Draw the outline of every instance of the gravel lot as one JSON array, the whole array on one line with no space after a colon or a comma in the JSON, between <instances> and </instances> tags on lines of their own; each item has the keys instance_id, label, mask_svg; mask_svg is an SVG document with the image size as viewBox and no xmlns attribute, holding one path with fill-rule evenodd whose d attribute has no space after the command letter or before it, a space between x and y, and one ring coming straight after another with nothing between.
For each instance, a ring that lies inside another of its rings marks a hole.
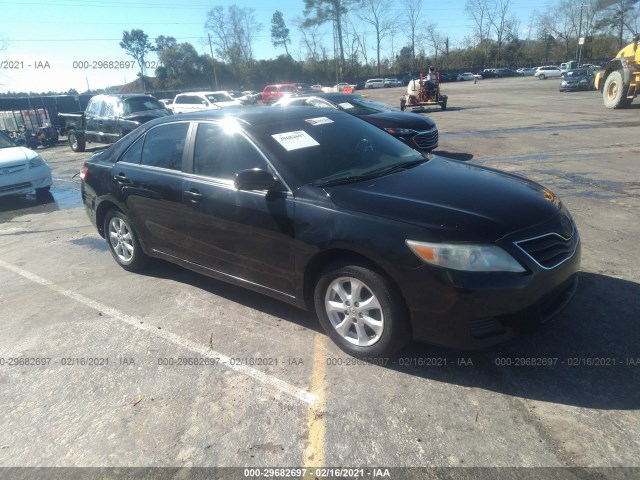
<instances>
[{"instance_id":1,"label":"gravel lot","mask_svg":"<svg viewBox=\"0 0 640 480\"><path fill-rule=\"evenodd\" d=\"M558 81L517 78L443 84L450 108L428 112L440 129L439 155L522 174L546 185L566 202L579 227L583 244L582 276L574 301L553 321L538 332L485 351L468 353L414 344L384 365L364 364L344 355L322 333L312 315L274 300L160 262L143 275L129 274L117 266L80 205L78 171L86 154L75 154L65 145L38 150L53 168L52 202L39 205L34 198L0 198L0 407L0 467L363 467L370 478L374 467L506 467L499 470L434 470L434 478L522 478L514 467L553 467L554 478L640 478L640 467L640 326L640 168L640 102L623 111L605 110L598 92L558 93ZM397 106L404 88L365 91L369 96ZM391 470L391 479L411 478L411 471Z\"/></svg>"}]
</instances>

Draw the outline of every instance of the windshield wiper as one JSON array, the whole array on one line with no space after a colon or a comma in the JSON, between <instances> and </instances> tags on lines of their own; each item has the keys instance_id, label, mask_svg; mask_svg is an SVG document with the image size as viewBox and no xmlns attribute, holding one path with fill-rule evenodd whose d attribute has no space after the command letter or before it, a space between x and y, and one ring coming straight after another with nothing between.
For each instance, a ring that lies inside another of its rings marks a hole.
<instances>
[{"instance_id":1,"label":"windshield wiper","mask_svg":"<svg viewBox=\"0 0 640 480\"><path fill-rule=\"evenodd\" d=\"M395 165L377 170L371 172L371 175L380 176L389 174L394 173L401 170L405 170L421 164L426 162L429 160L426 158L419 159L408 161Z\"/></svg>"},{"instance_id":2,"label":"windshield wiper","mask_svg":"<svg viewBox=\"0 0 640 480\"><path fill-rule=\"evenodd\" d=\"M366 180L374 177L377 175L352 175L329 180L319 180L311 183L313 186L324 187L357 182Z\"/></svg>"}]
</instances>

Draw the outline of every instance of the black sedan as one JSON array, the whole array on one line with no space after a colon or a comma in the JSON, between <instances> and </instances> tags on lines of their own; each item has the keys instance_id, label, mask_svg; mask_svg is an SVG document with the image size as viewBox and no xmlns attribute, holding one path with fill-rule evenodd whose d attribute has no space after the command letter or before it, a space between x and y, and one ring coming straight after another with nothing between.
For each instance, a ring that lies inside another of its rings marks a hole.
<instances>
[{"instance_id":1,"label":"black sedan","mask_svg":"<svg viewBox=\"0 0 640 480\"><path fill-rule=\"evenodd\" d=\"M561 81L559 89L560 92L580 90L593 90L594 88L595 75L592 69L588 68L584 68L580 69L576 69L567 71Z\"/></svg>"},{"instance_id":2,"label":"black sedan","mask_svg":"<svg viewBox=\"0 0 640 480\"><path fill-rule=\"evenodd\" d=\"M288 97L277 102L274 106L309 106L317 108L338 109L358 117L384 130L395 137L403 141L416 150L423 152L430 152L438 147L438 130L434 121L428 117L417 113L404 112L387 104L370 100L359 95L339 93L320 94Z\"/></svg>"},{"instance_id":3,"label":"black sedan","mask_svg":"<svg viewBox=\"0 0 640 480\"><path fill-rule=\"evenodd\" d=\"M570 300L576 286L581 254L578 230L564 204L544 186L515 175L434 156L429 159L370 124L335 109L257 107L202 111L148 122L106 150L97 152L83 163L81 191L85 209L118 264L131 272L143 268L149 257L161 258L212 277L272 296L303 308L314 309L326 333L345 351L357 357L390 356L411 339L464 348L481 347L507 339L520 329L529 329L551 318Z\"/></svg>"}]
</instances>

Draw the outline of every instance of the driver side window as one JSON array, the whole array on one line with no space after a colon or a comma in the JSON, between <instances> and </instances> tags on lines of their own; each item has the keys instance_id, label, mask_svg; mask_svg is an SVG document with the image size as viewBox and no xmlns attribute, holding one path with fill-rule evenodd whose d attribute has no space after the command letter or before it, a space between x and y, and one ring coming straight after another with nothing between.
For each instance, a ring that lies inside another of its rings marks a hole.
<instances>
[{"instance_id":1,"label":"driver side window","mask_svg":"<svg viewBox=\"0 0 640 480\"><path fill-rule=\"evenodd\" d=\"M268 170L268 164L257 149L239 132L226 130L215 124L201 123L198 127L195 144L193 173L205 176L229 181L233 181L237 172L248 169L257 168Z\"/></svg>"}]
</instances>

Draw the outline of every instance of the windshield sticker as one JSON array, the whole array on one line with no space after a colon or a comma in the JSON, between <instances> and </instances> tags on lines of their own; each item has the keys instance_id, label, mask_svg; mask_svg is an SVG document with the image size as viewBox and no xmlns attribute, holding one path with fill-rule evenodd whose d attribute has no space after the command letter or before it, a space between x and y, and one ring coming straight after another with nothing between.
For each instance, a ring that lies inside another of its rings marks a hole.
<instances>
[{"instance_id":1,"label":"windshield sticker","mask_svg":"<svg viewBox=\"0 0 640 480\"><path fill-rule=\"evenodd\" d=\"M298 131L286 132L273 135L271 136L288 151L320 145L316 140L304 131Z\"/></svg>"},{"instance_id":2,"label":"windshield sticker","mask_svg":"<svg viewBox=\"0 0 640 480\"><path fill-rule=\"evenodd\" d=\"M326 117L315 117L317 118L306 119L305 121L310 124L313 125L320 125L324 124L333 123L334 122L330 119Z\"/></svg>"},{"instance_id":3,"label":"windshield sticker","mask_svg":"<svg viewBox=\"0 0 640 480\"><path fill-rule=\"evenodd\" d=\"M346 102L345 102L344 103L340 103L339 106L344 109L350 109L355 107L350 103Z\"/></svg>"}]
</instances>

